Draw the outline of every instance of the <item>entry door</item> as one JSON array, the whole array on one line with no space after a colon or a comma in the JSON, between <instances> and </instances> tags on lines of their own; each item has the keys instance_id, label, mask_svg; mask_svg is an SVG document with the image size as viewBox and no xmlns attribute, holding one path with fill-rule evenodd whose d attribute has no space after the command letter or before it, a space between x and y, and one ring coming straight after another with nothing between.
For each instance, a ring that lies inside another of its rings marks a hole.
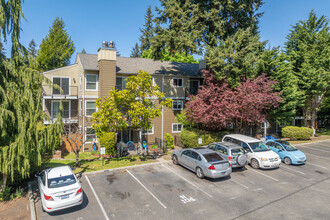
<instances>
[{"instance_id":1,"label":"entry door","mask_svg":"<svg viewBox=\"0 0 330 220\"><path fill-rule=\"evenodd\" d=\"M200 81L198 80L191 80L190 83L190 94L195 95L197 94L199 86L200 86Z\"/></svg>"}]
</instances>

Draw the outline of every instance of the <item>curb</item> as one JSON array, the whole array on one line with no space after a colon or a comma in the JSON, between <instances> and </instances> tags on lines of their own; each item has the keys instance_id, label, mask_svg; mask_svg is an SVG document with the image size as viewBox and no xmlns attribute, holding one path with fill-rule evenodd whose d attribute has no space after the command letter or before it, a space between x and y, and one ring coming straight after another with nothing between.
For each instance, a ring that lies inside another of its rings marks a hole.
<instances>
[{"instance_id":1,"label":"curb","mask_svg":"<svg viewBox=\"0 0 330 220\"><path fill-rule=\"evenodd\" d=\"M87 176L86 175L99 173L111 171L116 170L118 170L132 168L146 166L157 164L168 163L172 161L161 161L157 162L153 162L144 164L136 165L129 166L123 167L122 167L115 168L102 170L94 171L81 174L83 175Z\"/></svg>"},{"instance_id":2,"label":"curb","mask_svg":"<svg viewBox=\"0 0 330 220\"><path fill-rule=\"evenodd\" d=\"M317 143L330 141L330 139L326 139L326 140L317 141L313 142L304 143L298 144L293 145L296 146L304 145Z\"/></svg>"},{"instance_id":3,"label":"curb","mask_svg":"<svg viewBox=\"0 0 330 220\"><path fill-rule=\"evenodd\" d=\"M31 184L35 183L35 181L32 181L28 182L28 192L29 196L30 208L30 212L31 220L36 220L36 214L35 205L34 198L32 190L32 188Z\"/></svg>"}]
</instances>

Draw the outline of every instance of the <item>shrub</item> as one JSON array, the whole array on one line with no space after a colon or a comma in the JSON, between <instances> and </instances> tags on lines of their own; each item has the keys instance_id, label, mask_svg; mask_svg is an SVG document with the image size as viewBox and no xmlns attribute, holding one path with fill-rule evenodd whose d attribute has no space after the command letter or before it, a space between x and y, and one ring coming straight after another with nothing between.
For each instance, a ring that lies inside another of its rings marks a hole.
<instances>
[{"instance_id":1,"label":"shrub","mask_svg":"<svg viewBox=\"0 0 330 220\"><path fill-rule=\"evenodd\" d=\"M282 136L286 138L290 138L292 140L305 140L310 139L313 133L313 130L310 128L304 127L289 126L282 128Z\"/></svg>"},{"instance_id":2,"label":"shrub","mask_svg":"<svg viewBox=\"0 0 330 220\"><path fill-rule=\"evenodd\" d=\"M98 139L100 143L100 145L106 149L106 154L108 155L112 155L116 154L116 134L113 132L102 132L101 134L100 132Z\"/></svg>"},{"instance_id":3,"label":"shrub","mask_svg":"<svg viewBox=\"0 0 330 220\"><path fill-rule=\"evenodd\" d=\"M202 145L207 145L214 142L218 142L221 141L224 135L228 134L229 133L225 131L217 132L213 132L202 130L201 130L194 128L184 128L181 132L180 134L181 142L186 148L192 148L202 146L198 144L198 138L202 138Z\"/></svg>"},{"instance_id":4,"label":"shrub","mask_svg":"<svg viewBox=\"0 0 330 220\"><path fill-rule=\"evenodd\" d=\"M154 144L155 145L151 145L150 148L155 149L159 148L158 147L158 145Z\"/></svg>"},{"instance_id":5,"label":"shrub","mask_svg":"<svg viewBox=\"0 0 330 220\"><path fill-rule=\"evenodd\" d=\"M165 144L166 148L170 148L173 149L174 147L174 139L172 135L168 133L165 133Z\"/></svg>"},{"instance_id":6,"label":"shrub","mask_svg":"<svg viewBox=\"0 0 330 220\"><path fill-rule=\"evenodd\" d=\"M6 186L4 190L5 191L0 192L0 201L8 200L10 197L11 187ZM0 183L1 185L1 181Z\"/></svg>"}]
</instances>

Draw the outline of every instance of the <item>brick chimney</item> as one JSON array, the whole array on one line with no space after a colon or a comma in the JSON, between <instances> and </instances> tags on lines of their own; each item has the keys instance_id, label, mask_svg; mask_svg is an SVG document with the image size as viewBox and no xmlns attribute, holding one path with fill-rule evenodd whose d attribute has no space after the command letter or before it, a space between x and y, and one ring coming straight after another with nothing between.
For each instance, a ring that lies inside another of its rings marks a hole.
<instances>
[{"instance_id":1,"label":"brick chimney","mask_svg":"<svg viewBox=\"0 0 330 220\"><path fill-rule=\"evenodd\" d=\"M115 87L116 85L116 50L113 42L112 41L108 42L107 41L103 41L102 46L98 51L98 60L99 74L98 93L98 97L101 98L105 96L108 96L109 90Z\"/></svg>"}]
</instances>

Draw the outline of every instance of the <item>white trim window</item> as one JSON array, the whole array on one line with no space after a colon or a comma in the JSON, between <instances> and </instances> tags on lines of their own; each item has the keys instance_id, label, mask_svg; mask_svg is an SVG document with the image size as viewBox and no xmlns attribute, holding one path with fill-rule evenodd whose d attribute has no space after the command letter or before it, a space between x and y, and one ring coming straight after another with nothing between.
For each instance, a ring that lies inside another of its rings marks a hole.
<instances>
[{"instance_id":1,"label":"white trim window","mask_svg":"<svg viewBox=\"0 0 330 220\"><path fill-rule=\"evenodd\" d=\"M119 91L120 90L126 89L126 80L124 80L128 77L116 77L116 87Z\"/></svg>"},{"instance_id":2,"label":"white trim window","mask_svg":"<svg viewBox=\"0 0 330 220\"><path fill-rule=\"evenodd\" d=\"M85 90L88 91L97 91L98 89L98 75L96 74L85 74Z\"/></svg>"},{"instance_id":3,"label":"white trim window","mask_svg":"<svg viewBox=\"0 0 330 220\"><path fill-rule=\"evenodd\" d=\"M82 91L82 84L83 84L82 80L82 76L80 74L79 81L79 90Z\"/></svg>"},{"instance_id":4,"label":"white trim window","mask_svg":"<svg viewBox=\"0 0 330 220\"><path fill-rule=\"evenodd\" d=\"M85 105L86 115L87 117L91 117L94 112L96 112L96 101L85 101Z\"/></svg>"},{"instance_id":5,"label":"white trim window","mask_svg":"<svg viewBox=\"0 0 330 220\"><path fill-rule=\"evenodd\" d=\"M172 133L180 133L182 131L183 125L179 123L172 123Z\"/></svg>"},{"instance_id":6,"label":"white trim window","mask_svg":"<svg viewBox=\"0 0 330 220\"><path fill-rule=\"evenodd\" d=\"M183 87L183 78L173 78L173 87Z\"/></svg>"},{"instance_id":7,"label":"white trim window","mask_svg":"<svg viewBox=\"0 0 330 220\"><path fill-rule=\"evenodd\" d=\"M181 100L173 100L172 103L172 110L183 110L183 101Z\"/></svg>"},{"instance_id":8,"label":"white trim window","mask_svg":"<svg viewBox=\"0 0 330 220\"><path fill-rule=\"evenodd\" d=\"M95 130L91 127L86 127L85 132L86 130L85 137L85 142L88 143L93 142L91 141L96 141L96 137Z\"/></svg>"},{"instance_id":9,"label":"white trim window","mask_svg":"<svg viewBox=\"0 0 330 220\"><path fill-rule=\"evenodd\" d=\"M62 108L63 106L62 114L62 118L66 119L70 119L71 117L71 102L70 100L68 101L62 101ZM51 103L51 115L52 119L56 120L58 116L60 109L60 100L52 100Z\"/></svg>"},{"instance_id":10,"label":"white trim window","mask_svg":"<svg viewBox=\"0 0 330 220\"><path fill-rule=\"evenodd\" d=\"M62 90L56 89L58 88L53 87L52 92L53 95L70 95L70 77L63 77L53 76L52 79L52 81L54 85L58 85L61 89Z\"/></svg>"},{"instance_id":11,"label":"white trim window","mask_svg":"<svg viewBox=\"0 0 330 220\"><path fill-rule=\"evenodd\" d=\"M143 128L142 132L142 135L150 135L154 134L154 125L152 125L152 127L145 130Z\"/></svg>"}]
</instances>

